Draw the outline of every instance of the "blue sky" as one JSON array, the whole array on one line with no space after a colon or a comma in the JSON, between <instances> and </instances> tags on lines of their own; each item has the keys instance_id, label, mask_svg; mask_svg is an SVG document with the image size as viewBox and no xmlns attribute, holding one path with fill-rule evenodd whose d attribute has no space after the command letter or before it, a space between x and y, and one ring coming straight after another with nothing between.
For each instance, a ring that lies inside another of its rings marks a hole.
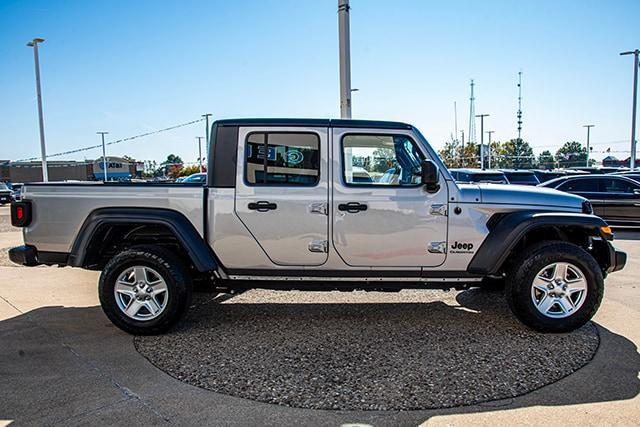
<instances>
[{"instance_id":1,"label":"blue sky","mask_svg":"<svg viewBox=\"0 0 640 427\"><path fill-rule=\"evenodd\" d=\"M337 0L223 1L0 1L0 159L17 159L39 155L39 147L32 52L24 43L37 36L47 39L40 49L48 153L99 143L98 130L109 131L109 141L193 120L208 111L216 117L339 117ZM484 130L495 130L494 139L503 140L516 136L517 72L523 70L523 136L536 150L556 150L565 140L585 140L584 124L595 124L591 140L597 153L610 147L617 157L628 157L631 112L632 58L619 56L620 51L640 48L640 1L405 1L351 0L352 82L360 91L354 94L353 118L400 120L415 124L436 148L449 139L454 127L453 102L458 102L458 129L468 129L469 78L476 79L476 113L489 113ZM160 160L171 152L193 162L197 156L196 136L204 136L204 125L199 124L109 147L109 154ZM101 150L94 150L64 158L96 158Z\"/></svg>"}]
</instances>

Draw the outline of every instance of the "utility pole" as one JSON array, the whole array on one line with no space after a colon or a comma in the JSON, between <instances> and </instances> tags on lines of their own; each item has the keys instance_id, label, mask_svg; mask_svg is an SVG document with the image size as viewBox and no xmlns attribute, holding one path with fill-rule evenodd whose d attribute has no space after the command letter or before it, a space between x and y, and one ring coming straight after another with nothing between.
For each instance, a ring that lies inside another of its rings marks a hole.
<instances>
[{"instance_id":1,"label":"utility pole","mask_svg":"<svg viewBox=\"0 0 640 427\"><path fill-rule=\"evenodd\" d=\"M346 119L351 119L351 106L352 108L351 97L352 93L351 86L350 42L350 32L349 15L350 11L349 0L338 0L339 36L340 97L340 104L341 118Z\"/></svg>"},{"instance_id":2,"label":"utility pole","mask_svg":"<svg viewBox=\"0 0 640 427\"><path fill-rule=\"evenodd\" d=\"M103 158L103 162L104 182L108 181L107 180L107 167L106 152L104 135L109 133L107 132L98 132L96 133L101 135L102 144Z\"/></svg>"},{"instance_id":3,"label":"utility pole","mask_svg":"<svg viewBox=\"0 0 640 427\"><path fill-rule=\"evenodd\" d=\"M636 158L636 140L635 136L636 130L636 120L637 98L637 83L638 77L639 59L640 49L635 49L637 50L624 52L620 53L620 55L628 55L632 54L635 56L634 61L634 68L633 91L632 118L631 141L631 147L630 166L631 170L635 168Z\"/></svg>"},{"instance_id":4,"label":"utility pole","mask_svg":"<svg viewBox=\"0 0 640 427\"><path fill-rule=\"evenodd\" d=\"M44 182L48 182L48 171L46 153L43 113L41 89L38 44L44 42L45 40L41 38L34 38L32 41L27 43L27 46L32 47L34 51L35 73L36 81L37 101L39 120L39 127L41 151L42 163L42 174Z\"/></svg>"},{"instance_id":5,"label":"utility pole","mask_svg":"<svg viewBox=\"0 0 640 427\"><path fill-rule=\"evenodd\" d=\"M477 143L476 137L475 114L475 109L474 82L473 78L470 82L470 104L469 119L469 123L467 139L470 144Z\"/></svg>"},{"instance_id":6,"label":"utility pole","mask_svg":"<svg viewBox=\"0 0 640 427\"><path fill-rule=\"evenodd\" d=\"M589 167L590 147L590 128L594 127L596 125L584 125L583 127L587 128L586 150L586 166Z\"/></svg>"},{"instance_id":7,"label":"utility pole","mask_svg":"<svg viewBox=\"0 0 640 427\"><path fill-rule=\"evenodd\" d=\"M461 147L462 145L461 154L461 167L464 167L465 159L465 152L464 147L465 145L464 130L461 130Z\"/></svg>"},{"instance_id":8,"label":"utility pole","mask_svg":"<svg viewBox=\"0 0 640 427\"><path fill-rule=\"evenodd\" d=\"M484 129L483 125L485 116L486 117L490 115L488 114L480 114L475 116L475 117L479 117L481 121L481 138L480 153L480 157L481 169L483 170L485 169L484 162L484 145L483 141L484 137Z\"/></svg>"},{"instance_id":9,"label":"utility pole","mask_svg":"<svg viewBox=\"0 0 640 427\"><path fill-rule=\"evenodd\" d=\"M491 144L492 134L496 131L491 130L486 132L488 135L488 168L491 169Z\"/></svg>"},{"instance_id":10,"label":"utility pole","mask_svg":"<svg viewBox=\"0 0 640 427\"><path fill-rule=\"evenodd\" d=\"M202 137L196 137L197 141L198 139L199 155L198 159L199 163L199 172L201 173L203 172L202 163L202 150L201 143Z\"/></svg>"},{"instance_id":11,"label":"utility pole","mask_svg":"<svg viewBox=\"0 0 640 427\"><path fill-rule=\"evenodd\" d=\"M211 113L207 113L202 115L205 119L205 126L206 128L205 133L205 138L206 148L208 149L210 145L209 146L210 140L209 117L213 115Z\"/></svg>"}]
</instances>

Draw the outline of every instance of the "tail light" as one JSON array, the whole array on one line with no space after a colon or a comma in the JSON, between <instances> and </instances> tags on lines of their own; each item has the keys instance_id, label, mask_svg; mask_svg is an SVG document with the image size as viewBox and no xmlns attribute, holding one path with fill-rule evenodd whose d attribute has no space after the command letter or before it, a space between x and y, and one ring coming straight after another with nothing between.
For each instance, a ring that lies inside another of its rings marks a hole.
<instances>
[{"instance_id":1,"label":"tail light","mask_svg":"<svg viewBox=\"0 0 640 427\"><path fill-rule=\"evenodd\" d=\"M14 227L24 227L28 226L31 222L32 216L32 209L30 201L21 201L19 202L13 202L11 205L11 222Z\"/></svg>"}]
</instances>

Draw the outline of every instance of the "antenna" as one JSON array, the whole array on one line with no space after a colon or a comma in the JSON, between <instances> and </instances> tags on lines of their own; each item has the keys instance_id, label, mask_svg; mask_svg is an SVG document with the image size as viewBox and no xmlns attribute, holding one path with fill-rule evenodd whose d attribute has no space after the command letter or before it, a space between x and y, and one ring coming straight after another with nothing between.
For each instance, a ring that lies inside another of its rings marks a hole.
<instances>
[{"instance_id":1,"label":"antenna","mask_svg":"<svg viewBox=\"0 0 640 427\"><path fill-rule=\"evenodd\" d=\"M469 125L467 138L468 144L472 144L476 142L476 137L475 116L475 107L474 103L475 101L474 92L474 88L475 84L473 79L471 79L470 84L470 106Z\"/></svg>"},{"instance_id":2,"label":"antenna","mask_svg":"<svg viewBox=\"0 0 640 427\"><path fill-rule=\"evenodd\" d=\"M519 143L521 141L522 119L522 112L521 108L522 94L521 95L522 84L521 79L522 75L522 71L519 71L518 74L518 102L517 121L518 139Z\"/></svg>"}]
</instances>

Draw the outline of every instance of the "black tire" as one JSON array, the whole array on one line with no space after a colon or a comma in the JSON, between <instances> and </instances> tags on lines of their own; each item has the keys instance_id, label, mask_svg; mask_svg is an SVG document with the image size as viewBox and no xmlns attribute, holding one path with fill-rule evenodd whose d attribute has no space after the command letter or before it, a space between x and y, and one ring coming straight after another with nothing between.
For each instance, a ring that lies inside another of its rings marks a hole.
<instances>
[{"instance_id":1,"label":"black tire","mask_svg":"<svg viewBox=\"0 0 640 427\"><path fill-rule=\"evenodd\" d=\"M164 248L152 246L141 246L128 249L118 254L108 262L101 274L99 284L99 297L103 311L113 324L128 333L136 335L152 335L164 333L169 329L184 315L190 304L192 292L192 280L181 260ZM133 266L149 267L159 274L165 282L167 288L166 305L161 313L157 317L147 320L137 320L126 315L119 307L116 298L114 289L119 276Z\"/></svg>"},{"instance_id":2,"label":"black tire","mask_svg":"<svg viewBox=\"0 0 640 427\"><path fill-rule=\"evenodd\" d=\"M532 246L513 262L507 276L505 293L508 304L515 316L524 324L540 332L552 332L556 333L572 331L582 326L594 316L601 302L604 292L604 281L602 271L596 260L586 251L579 246L566 242L559 241L536 244ZM556 262L566 262L574 265L580 269L586 279L587 291L582 304L576 311L567 317L561 318L548 317L540 312L536 307L531 297L533 280L543 268Z\"/></svg>"}]
</instances>

